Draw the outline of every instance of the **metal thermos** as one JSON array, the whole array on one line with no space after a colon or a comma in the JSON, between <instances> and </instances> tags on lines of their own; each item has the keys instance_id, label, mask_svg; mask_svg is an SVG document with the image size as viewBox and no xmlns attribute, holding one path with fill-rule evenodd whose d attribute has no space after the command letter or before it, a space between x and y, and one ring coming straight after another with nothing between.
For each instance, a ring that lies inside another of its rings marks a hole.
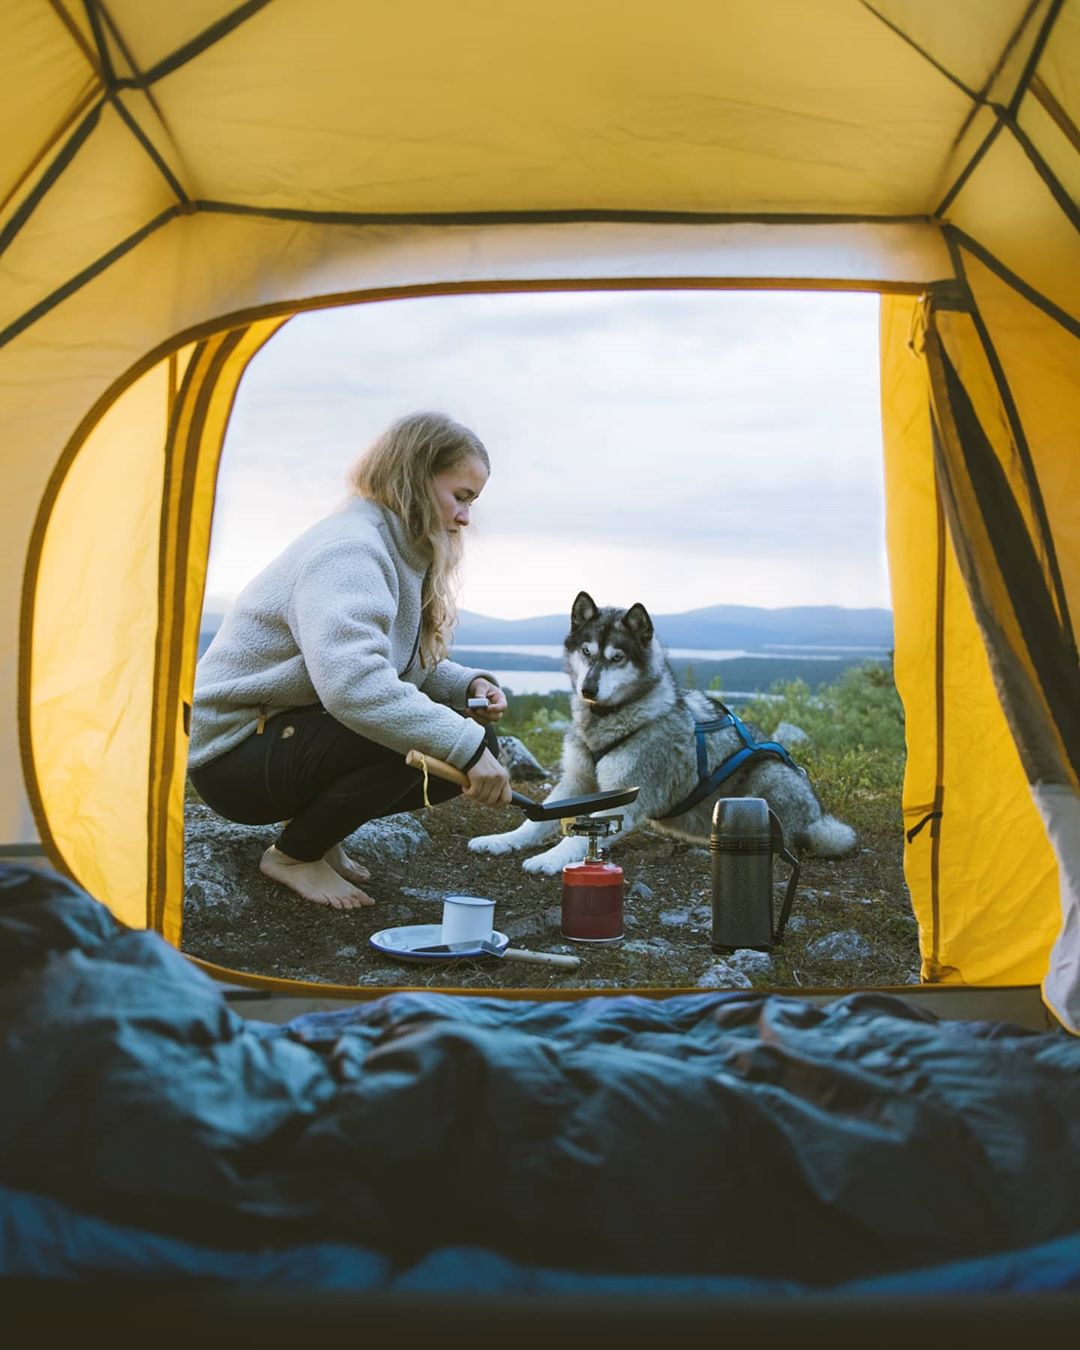
<instances>
[{"instance_id":1,"label":"metal thermos","mask_svg":"<svg viewBox=\"0 0 1080 1350\"><path fill-rule=\"evenodd\" d=\"M721 798L715 803L710 838L712 873L712 949L720 952L743 948L769 950L780 941L790 912L800 868L797 858L786 849L780 822L763 798ZM774 929L773 906L773 855L775 851L792 867L779 920Z\"/></svg>"}]
</instances>

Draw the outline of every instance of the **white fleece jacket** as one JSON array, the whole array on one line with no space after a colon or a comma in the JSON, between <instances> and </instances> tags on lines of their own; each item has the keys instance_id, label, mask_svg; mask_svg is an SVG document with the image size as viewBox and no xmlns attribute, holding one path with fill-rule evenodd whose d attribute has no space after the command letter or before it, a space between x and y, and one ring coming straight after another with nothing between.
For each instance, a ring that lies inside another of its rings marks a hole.
<instances>
[{"instance_id":1,"label":"white fleece jacket","mask_svg":"<svg viewBox=\"0 0 1080 1350\"><path fill-rule=\"evenodd\" d=\"M242 742L257 726L260 716L320 703L338 720L361 735L403 753L414 747L461 768L477 754L485 728L451 709L464 710L468 686L481 672L445 660L430 668L419 665L418 645L425 560L410 546L401 519L376 503L359 498L309 528L243 589L196 668L189 767L196 770Z\"/></svg>"}]
</instances>

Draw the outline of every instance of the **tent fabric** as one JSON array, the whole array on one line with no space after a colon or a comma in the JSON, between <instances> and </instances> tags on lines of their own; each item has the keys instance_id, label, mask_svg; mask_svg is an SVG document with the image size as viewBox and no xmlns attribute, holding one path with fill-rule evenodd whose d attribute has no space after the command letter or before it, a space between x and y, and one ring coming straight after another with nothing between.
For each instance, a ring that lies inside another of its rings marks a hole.
<instances>
[{"instance_id":1,"label":"tent fabric","mask_svg":"<svg viewBox=\"0 0 1080 1350\"><path fill-rule=\"evenodd\" d=\"M125 928L76 886L55 875L0 868L0 1076L7 1105L0 1122L0 1188L15 1234L0 1242L0 1260L41 1263L51 1277L108 1270L143 1277L204 1274L210 1248L226 1252L218 1278L266 1280L282 1269L276 1251L297 1247L296 1280L364 1283L431 1262L412 1282L434 1288L464 1246L494 1255L478 1264L482 1286L558 1283L559 1275L675 1277L762 1282L779 1289L883 1279L956 1261L985 1261L982 1287L1038 1280L1025 1250L1049 1244L1064 1288L1075 1281L1075 1236L1080 1226L1080 1040L1001 1024L943 1022L887 994L851 994L826 1007L755 991L649 1000L630 995L560 1004L402 992L343 1012L310 1014L282 1026L240 1020L215 985L156 934Z\"/></svg>"},{"instance_id":2,"label":"tent fabric","mask_svg":"<svg viewBox=\"0 0 1080 1350\"><path fill-rule=\"evenodd\" d=\"M1080 390L1080 0L830 0L739 3L550 0L520 40L517 14L494 0L447 8L430 1L373 11L345 0L202 0L180 7L142 0L0 0L0 398L6 490L0 504L0 752L0 843L45 842L51 857L129 921L179 939L185 722L217 462L229 408L245 364L284 319L303 308L477 289L652 285L852 287L882 291L885 329L910 299L915 375L882 346L891 539L921 541L890 556L909 748L906 860L929 979L1044 979L1061 1020L1080 1031L1075 873L1074 830L1045 827L1040 810L1052 788L1055 820L1076 801L1076 617L1080 550L1075 501ZM85 577L86 600L72 606L71 577Z\"/></svg>"},{"instance_id":3,"label":"tent fabric","mask_svg":"<svg viewBox=\"0 0 1080 1350\"><path fill-rule=\"evenodd\" d=\"M905 707L907 753L903 791L904 867L920 932L923 979L930 982L1037 983L1045 972L1046 953L1060 926L1057 865L1031 793L953 548L937 483L926 366L909 344L919 328L920 308L918 298L898 297L886 302L882 317L882 396L897 429L885 444L886 525L894 605L894 676Z\"/></svg>"}]
</instances>

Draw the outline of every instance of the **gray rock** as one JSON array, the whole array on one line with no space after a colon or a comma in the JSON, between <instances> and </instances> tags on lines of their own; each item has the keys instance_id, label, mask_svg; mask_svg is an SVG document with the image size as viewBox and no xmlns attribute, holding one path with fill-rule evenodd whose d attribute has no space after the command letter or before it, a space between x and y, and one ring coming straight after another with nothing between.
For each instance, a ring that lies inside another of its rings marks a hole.
<instances>
[{"instance_id":1,"label":"gray rock","mask_svg":"<svg viewBox=\"0 0 1080 1350\"><path fill-rule=\"evenodd\" d=\"M626 893L626 899L640 899L646 901L653 899L653 890L639 878L636 878L631 885Z\"/></svg>"},{"instance_id":2,"label":"gray rock","mask_svg":"<svg viewBox=\"0 0 1080 1350\"><path fill-rule=\"evenodd\" d=\"M749 948L741 948L730 954L726 959L728 964L743 973L752 976L763 976L771 973L773 969L773 959L770 953Z\"/></svg>"},{"instance_id":3,"label":"gray rock","mask_svg":"<svg viewBox=\"0 0 1080 1350\"><path fill-rule=\"evenodd\" d=\"M652 938L650 939L636 939L622 943L622 950L633 954L649 956L669 956L675 952L675 946L664 938Z\"/></svg>"},{"instance_id":4,"label":"gray rock","mask_svg":"<svg viewBox=\"0 0 1080 1350\"><path fill-rule=\"evenodd\" d=\"M669 910L661 911L659 915L659 920L662 925L669 927L679 927L684 926L689 922L690 913L688 909L681 909L677 910Z\"/></svg>"},{"instance_id":5,"label":"gray rock","mask_svg":"<svg viewBox=\"0 0 1080 1350\"><path fill-rule=\"evenodd\" d=\"M772 739L778 741L786 747L808 742L811 738L803 729L785 720L778 724L772 735Z\"/></svg>"},{"instance_id":6,"label":"gray rock","mask_svg":"<svg viewBox=\"0 0 1080 1350\"><path fill-rule=\"evenodd\" d=\"M500 925L496 917L496 926L512 940L516 941L522 938L550 932L550 926L545 920L543 914L532 914ZM559 931L557 925L555 931Z\"/></svg>"},{"instance_id":7,"label":"gray rock","mask_svg":"<svg viewBox=\"0 0 1080 1350\"><path fill-rule=\"evenodd\" d=\"M874 947L857 931L849 929L828 934L807 945L806 954L813 959L830 960L839 960L860 959L873 955Z\"/></svg>"},{"instance_id":8,"label":"gray rock","mask_svg":"<svg viewBox=\"0 0 1080 1350\"><path fill-rule=\"evenodd\" d=\"M343 958L350 958L359 956L359 948L354 945L348 945L340 948L335 951L335 956Z\"/></svg>"},{"instance_id":9,"label":"gray rock","mask_svg":"<svg viewBox=\"0 0 1080 1350\"><path fill-rule=\"evenodd\" d=\"M696 988L709 990L735 988L752 988L752 982L749 977L726 961L720 960L711 964L695 983Z\"/></svg>"},{"instance_id":10,"label":"gray rock","mask_svg":"<svg viewBox=\"0 0 1080 1350\"><path fill-rule=\"evenodd\" d=\"M230 921L239 919L249 898L265 882L258 870L261 855L280 833L278 826L256 827L237 825L225 820L200 802L189 800L185 804L185 903L192 909L213 911L227 916Z\"/></svg>"},{"instance_id":11,"label":"gray rock","mask_svg":"<svg viewBox=\"0 0 1080 1350\"><path fill-rule=\"evenodd\" d=\"M400 813L367 822L344 840L344 847L369 865L394 860L401 861L411 857L430 842L430 837L421 822L409 813Z\"/></svg>"},{"instance_id":12,"label":"gray rock","mask_svg":"<svg viewBox=\"0 0 1080 1350\"><path fill-rule=\"evenodd\" d=\"M401 887L401 893L420 900L441 902L445 898L445 893L442 889L430 887Z\"/></svg>"},{"instance_id":13,"label":"gray rock","mask_svg":"<svg viewBox=\"0 0 1080 1350\"><path fill-rule=\"evenodd\" d=\"M239 920L250 897L268 884L257 870L261 854L280 834L280 825L257 826L237 825L222 818L201 802L189 799L185 804L185 903L195 910L211 910L228 917L230 921ZM427 832L417 819L404 813L367 823L344 841L347 850L364 862L372 864L409 857L430 841Z\"/></svg>"},{"instance_id":14,"label":"gray rock","mask_svg":"<svg viewBox=\"0 0 1080 1350\"><path fill-rule=\"evenodd\" d=\"M500 736L499 741L499 761L513 778L529 780L539 780L547 777L548 771L533 755L519 738L512 736Z\"/></svg>"},{"instance_id":15,"label":"gray rock","mask_svg":"<svg viewBox=\"0 0 1080 1350\"><path fill-rule=\"evenodd\" d=\"M789 931L796 932L803 930L807 924L807 920L804 916L798 915L794 915L790 917L786 926Z\"/></svg>"}]
</instances>

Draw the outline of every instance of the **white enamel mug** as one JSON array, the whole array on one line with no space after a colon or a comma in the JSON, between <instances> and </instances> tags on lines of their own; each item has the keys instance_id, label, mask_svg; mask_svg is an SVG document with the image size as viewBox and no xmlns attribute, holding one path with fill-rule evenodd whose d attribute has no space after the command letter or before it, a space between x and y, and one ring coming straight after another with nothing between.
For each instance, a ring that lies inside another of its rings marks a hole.
<instances>
[{"instance_id":1,"label":"white enamel mug","mask_svg":"<svg viewBox=\"0 0 1080 1350\"><path fill-rule=\"evenodd\" d=\"M487 898L462 895L449 895L444 898L441 941L445 944L463 942L480 942L492 938L495 901Z\"/></svg>"}]
</instances>

